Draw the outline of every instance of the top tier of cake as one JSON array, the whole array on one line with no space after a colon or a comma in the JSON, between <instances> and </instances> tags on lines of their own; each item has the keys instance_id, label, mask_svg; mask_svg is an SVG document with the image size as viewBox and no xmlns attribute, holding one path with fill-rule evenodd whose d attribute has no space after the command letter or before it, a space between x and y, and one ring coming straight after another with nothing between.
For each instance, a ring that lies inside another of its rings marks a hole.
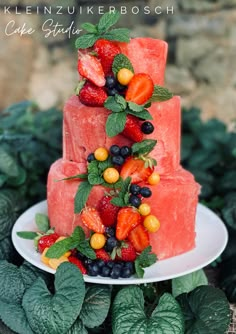
<instances>
[{"instance_id":1,"label":"top tier of cake","mask_svg":"<svg viewBox=\"0 0 236 334\"><path fill-rule=\"evenodd\" d=\"M131 146L132 142L121 134L117 136L110 138L106 135L105 126L106 120L109 114L108 110L104 108L90 107L81 104L77 96L72 96L65 105L64 109L63 132L63 160L72 161L78 163L80 172L84 172L87 167L86 157L98 147L109 147L114 144ZM161 174L169 174L178 169L180 162L180 98L176 96L171 99L163 102L157 102L153 103L149 110L153 118L152 122L155 129L151 137L157 139L157 144L151 156L157 160L157 171ZM119 43L122 53L126 55L130 60L134 68L135 73L148 73L151 77L154 83L158 85L163 85L167 53L167 43L163 41L149 38L136 38L127 43ZM147 140L150 137L146 136Z\"/></svg>"}]
</instances>

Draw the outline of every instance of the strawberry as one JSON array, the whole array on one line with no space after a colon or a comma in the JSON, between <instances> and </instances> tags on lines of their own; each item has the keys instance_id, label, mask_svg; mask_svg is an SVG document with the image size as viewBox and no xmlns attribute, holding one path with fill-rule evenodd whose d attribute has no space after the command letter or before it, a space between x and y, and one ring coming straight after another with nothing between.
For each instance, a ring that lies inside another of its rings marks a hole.
<instances>
[{"instance_id":1,"label":"strawberry","mask_svg":"<svg viewBox=\"0 0 236 334\"><path fill-rule=\"evenodd\" d=\"M59 237L60 236L56 233L51 233L53 234L45 235L39 238L37 248L38 246L38 251L41 253L43 253L44 249L47 248L48 248L54 244Z\"/></svg>"},{"instance_id":2,"label":"strawberry","mask_svg":"<svg viewBox=\"0 0 236 334\"><path fill-rule=\"evenodd\" d=\"M125 241L122 246L117 251L116 261L117 260L121 260L127 262L131 262L135 261L135 260L137 256L136 251L134 247L130 241Z\"/></svg>"},{"instance_id":3,"label":"strawberry","mask_svg":"<svg viewBox=\"0 0 236 334\"><path fill-rule=\"evenodd\" d=\"M120 240L124 240L128 236L129 232L133 229L139 224L141 223L141 216L137 210L133 208L129 207L125 207L121 209L120 209L117 216L116 239Z\"/></svg>"},{"instance_id":4,"label":"strawberry","mask_svg":"<svg viewBox=\"0 0 236 334\"><path fill-rule=\"evenodd\" d=\"M131 80L128 85L128 88L126 92L125 98L127 101L131 101L137 104L141 105L148 101L151 97L153 93L154 89L154 85L153 81L149 75L144 73L137 73L139 74L135 74Z\"/></svg>"},{"instance_id":5,"label":"strawberry","mask_svg":"<svg viewBox=\"0 0 236 334\"><path fill-rule=\"evenodd\" d=\"M125 126L123 132L122 130L122 134L133 141L138 142L142 141L144 136L143 132L141 131L141 127L139 121L137 117L131 115L127 115L126 120Z\"/></svg>"},{"instance_id":6,"label":"strawberry","mask_svg":"<svg viewBox=\"0 0 236 334\"><path fill-rule=\"evenodd\" d=\"M115 43L114 42L103 39L100 39L96 41L94 45L94 51L97 53L102 65L104 72L106 75L112 72L112 64L114 59L117 54L121 53L120 47Z\"/></svg>"},{"instance_id":7,"label":"strawberry","mask_svg":"<svg viewBox=\"0 0 236 334\"><path fill-rule=\"evenodd\" d=\"M110 202L112 198L112 197L107 196L103 196L99 202L97 207L97 211L98 210L103 223L106 227L114 225L116 221L117 216L119 209L120 208L114 205Z\"/></svg>"},{"instance_id":8,"label":"strawberry","mask_svg":"<svg viewBox=\"0 0 236 334\"><path fill-rule=\"evenodd\" d=\"M125 162L122 167L120 172L120 176L125 180L127 177L131 177L131 182L134 183L138 183L144 181L146 181L153 171L151 167L145 167L145 161L141 159L137 159L130 157Z\"/></svg>"},{"instance_id":9,"label":"strawberry","mask_svg":"<svg viewBox=\"0 0 236 334\"><path fill-rule=\"evenodd\" d=\"M82 212L81 215L81 219L84 225L91 230L98 233L104 233L105 231L105 227L102 222L101 218L98 212L95 208L91 207L85 207Z\"/></svg>"},{"instance_id":10,"label":"strawberry","mask_svg":"<svg viewBox=\"0 0 236 334\"><path fill-rule=\"evenodd\" d=\"M86 82L79 92L79 101L85 105L95 107L102 107L108 96L104 89L100 87L98 87L93 84L89 82Z\"/></svg>"},{"instance_id":11,"label":"strawberry","mask_svg":"<svg viewBox=\"0 0 236 334\"><path fill-rule=\"evenodd\" d=\"M136 227L129 233L128 238L133 245L136 251L138 252L142 252L145 248L149 246L149 237L148 233L142 224L140 224Z\"/></svg>"},{"instance_id":12,"label":"strawberry","mask_svg":"<svg viewBox=\"0 0 236 334\"><path fill-rule=\"evenodd\" d=\"M77 266L80 270L83 275L87 273L87 271L83 264L80 260L73 256L69 256L68 258L69 262L70 262Z\"/></svg>"},{"instance_id":13,"label":"strawberry","mask_svg":"<svg viewBox=\"0 0 236 334\"><path fill-rule=\"evenodd\" d=\"M111 260L111 259L108 253L103 249L98 249L100 250L95 250L96 255L97 259L100 259L104 261L105 262L107 262Z\"/></svg>"},{"instance_id":14,"label":"strawberry","mask_svg":"<svg viewBox=\"0 0 236 334\"><path fill-rule=\"evenodd\" d=\"M94 56L87 54L83 54L80 59L79 57L78 64L78 71L81 76L87 79L96 85L96 86L101 87L105 86L105 77L103 69L101 64L99 60Z\"/></svg>"}]
</instances>

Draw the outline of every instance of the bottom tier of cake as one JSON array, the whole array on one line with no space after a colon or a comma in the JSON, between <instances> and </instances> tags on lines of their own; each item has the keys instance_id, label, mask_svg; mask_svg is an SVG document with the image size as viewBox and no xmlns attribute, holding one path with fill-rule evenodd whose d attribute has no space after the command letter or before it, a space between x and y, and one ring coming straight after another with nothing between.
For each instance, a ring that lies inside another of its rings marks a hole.
<instances>
[{"instance_id":1,"label":"bottom tier of cake","mask_svg":"<svg viewBox=\"0 0 236 334\"><path fill-rule=\"evenodd\" d=\"M199 186L195 181L192 174L181 168L170 175L163 175L159 184L152 187L152 194L151 198L144 200L151 205L152 213L157 216L161 223L160 229L155 233L150 233L150 242L152 249L157 255L159 260L175 256L188 251L195 247L195 219L199 190ZM80 214L74 214L74 198L79 185L81 181L75 180L58 181L66 177L80 173L78 164L60 159L53 164L49 172L47 190L48 208L48 212L51 225L61 235L66 235L71 234L76 225L80 225L84 227L80 219ZM98 201L104 194L104 188L100 186L95 186L90 194L87 205L96 207Z\"/></svg>"}]
</instances>

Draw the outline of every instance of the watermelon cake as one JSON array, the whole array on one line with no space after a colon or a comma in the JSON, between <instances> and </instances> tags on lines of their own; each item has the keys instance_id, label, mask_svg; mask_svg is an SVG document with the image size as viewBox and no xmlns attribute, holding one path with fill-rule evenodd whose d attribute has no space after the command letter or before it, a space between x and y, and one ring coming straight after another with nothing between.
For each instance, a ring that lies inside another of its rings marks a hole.
<instances>
[{"instance_id":1,"label":"watermelon cake","mask_svg":"<svg viewBox=\"0 0 236 334\"><path fill-rule=\"evenodd\" d=\"M70 250L68 260L83 268L83 272L93 276L97 275L108 276L113 278L128 277L134 273L134 263L141 255L152 256L149 265L155 261L169 258L189 251L195 247L195 219L198 200L199 186L195 181L193 175L181 167L180 162L181 113L180 98L171 94L163 85L167 54L167 42L150 38L129 38L127 29L113 29L112 25L118 21L118 13L107 14L102 17L97 25L84 24L83 28L88 32L77 39L79 84L75 94L65 103L63 122L63 157L52 165L48 175L47 192L48 212L50 223L56 234L67 238L77 231L84 231L86 244L90 250L83 251L82 246ZM63 254L63 261L67 259Z\"/></svg>"}]
</instances>

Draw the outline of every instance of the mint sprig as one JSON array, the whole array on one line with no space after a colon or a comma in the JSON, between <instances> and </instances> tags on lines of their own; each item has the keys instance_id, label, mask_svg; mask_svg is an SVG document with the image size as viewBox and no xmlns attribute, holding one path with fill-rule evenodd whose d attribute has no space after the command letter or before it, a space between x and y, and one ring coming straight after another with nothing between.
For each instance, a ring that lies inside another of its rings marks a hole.
<instances>
[{"instance_id":1,"label":"mint sprig","mask_svg":"<svg viewBox=\"0 0 236 334\"><path fill-rule=\"evenodd\" d=\"M146 139L144 140L136 143L132 145L132 153L137 156L143 155L147 155L148 154L153 150L157 143L157 140L150 139Z\"/></svg>"},{"instance_id":2,"label":"mint sprig","mask_svg":"<svg viewBox=\"0 0 236 334\"><path fill-rule=\"evenodd\" d=\"M149 102L160 102L168 100L172 98L173 97L173 93L172 93L166 88L155 84L154 89L151 99L150 98Z\"/></svg>"},{"instance_id":3,"label":"mint sprig","mask_svg":"<svg viewBox=\"0 0 236 334\"><path fill-rule=\"evenodd\" d=\"M116 55L113 61L112 67L112 71L116 77L120 69L124 68L128 69L132 72L134 73L134 69L132 64L128 57L121 53Z\"/></svg>"},{"instance_id":4,"label":"mint sprig","mask_svg":"<svg viewBox=\"0 0 236 334\"><path fill-rule=\"evenodd\" d=\"M117 206L120 207L124 207L128 205L129 203L129 189L131 182L131 177L128 177L122 182L120 190L117 197L114 197L111 201L112 204Z\"/></svg>"},{"instance_id":5,"label":"mint sprig","mask_svg":"<svg viewBox=\"0 0 236 334\"><path fill-rule=\"evenodd\" d=\"M142 252L136 259L135 262L135 270L138 277L141 278L144 276L144 268L148 267L157 262L157 258L156 254L152 253L151 254L152 248L151 246L147 246Z\"/></svg>"},{"instance_id":6,"label":"mint sprig","mask_svg":"<svg viewBox=\"0 0 236 334\"><path fill-rule=\"evenodd\" d=\"M97 25L94 25L90 23L85 23L80 26L87 32L81 36L76 39L75 44L76 48L81 49L85 49L93 46L97 40L102 38L113 41L125 42L129 42L130 39L129 34L129 30L125 28L115 28L117 29L112 28L118 21L120 17L118 10L113 13L105 13L100 19Z\"/></svg>"}]
</instances>

